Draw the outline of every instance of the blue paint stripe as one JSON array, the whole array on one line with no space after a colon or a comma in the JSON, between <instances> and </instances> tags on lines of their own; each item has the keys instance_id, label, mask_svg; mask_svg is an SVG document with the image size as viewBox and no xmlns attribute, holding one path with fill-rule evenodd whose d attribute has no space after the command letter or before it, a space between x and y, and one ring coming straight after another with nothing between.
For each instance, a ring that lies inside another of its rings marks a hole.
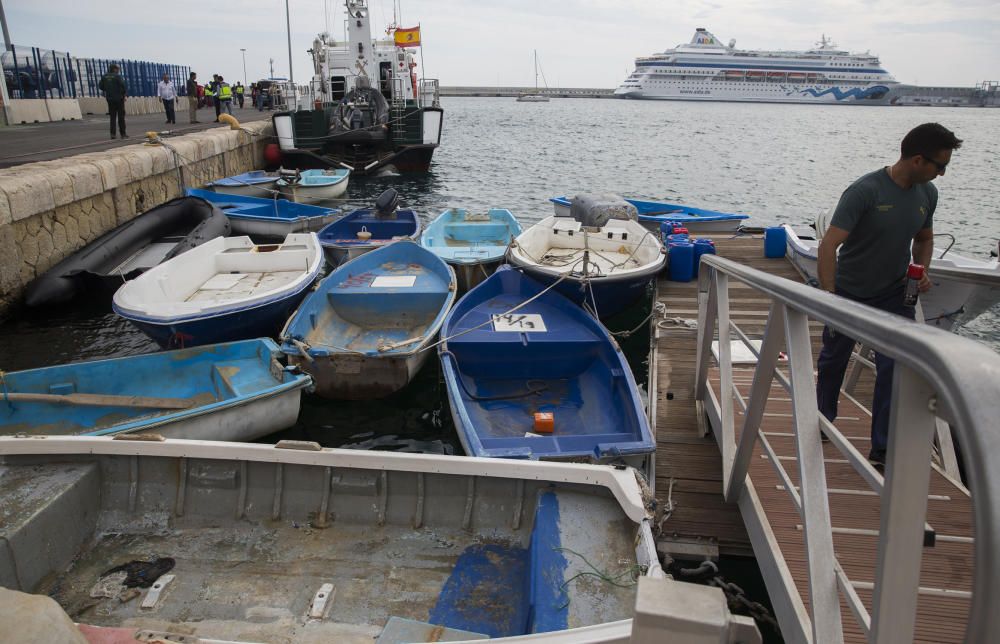
<instances>
[{"instance_id":1,"label":"blue paint stripe","mask_svg":"<svg viewBox=\"0 0 1000 644\"><path fill-rule=\"evenodd\" d=\"M553 492L547 491L539 495L531 541L530 582L531 618L529 629L531 633L550 632L564 630L568 627L568 598L563 587L566 571L569 564L561 550L561 540L559 524L559 504L557 495Z\"/></svg>"},{"instance_id":2,"label":"blue paint stripe","mask_svg":"<svg viewBox=\"0 0 1000 644\"><path fill-rule=\"evenodd\" d=\"M729 63L692 63L670 62L642 62L636 61L636 67L680 67L703 68L717 68L721 70L731 69L736 70L761 70L784 71L803 71L833 73L864 73L889 74L886 70L878 69L855 68L847 67L822 67L787 65L745 65Z\"/></svg>"}]
</instances>

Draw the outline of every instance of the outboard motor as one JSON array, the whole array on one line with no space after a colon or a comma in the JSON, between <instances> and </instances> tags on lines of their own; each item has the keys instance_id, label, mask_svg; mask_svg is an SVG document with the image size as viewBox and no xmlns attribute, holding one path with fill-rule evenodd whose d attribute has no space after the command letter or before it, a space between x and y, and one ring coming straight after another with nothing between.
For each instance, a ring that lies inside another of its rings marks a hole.
<instances>
[{"instance_id":1,"label":"outboard motor","mask_svg":"<svg viewBox=\"0 0 1000 644\"><path fill-rule=\"evenodd\" d=\"M389 188L378 197L375 203L375 213L377 217L387 218L393 216L399 204L399 198L398 193L394 188Z\"/></svg>"},{"instance_id":2,"label":"outboard motor","mask_svg":"<svg viewBox=\"0 0 1000 644\"><path fill-rule=\"evenodd\" d=\"M583 227L598 229L606 225L610 219L637 220L638 216L636 207L617 195L605 194L581 194L572 198L570 209L571 217L580 222Z\"/></svg>"},{"instance_id":3,"label":"outboard motor","mask_svg":"<svg viewBox=\"0 0 1000 644\"><path fill-rule=\"evenodd\" d=\"M291 185L298 184L301 180L301 175L299 169L284 169L283 167L279 167L278 172L280 178L287 184Z\"/></svg>"}]
</instances>

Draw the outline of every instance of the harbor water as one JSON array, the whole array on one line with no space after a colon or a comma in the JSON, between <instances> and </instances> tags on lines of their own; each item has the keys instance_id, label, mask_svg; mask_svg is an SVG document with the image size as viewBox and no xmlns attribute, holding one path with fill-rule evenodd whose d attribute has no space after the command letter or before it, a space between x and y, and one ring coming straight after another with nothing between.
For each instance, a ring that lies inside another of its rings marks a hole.
<instances>
[{"instance_id":1,"label":"harbor water","mask_svg":"<svg viewBox=\"0 0 1000 644\"><path fill-rule=\"evenodd\" d=\"M352 178L342 208L370 205L385 188L397 188L403 203L417 210L426 221L452 206L483 212L490 207L509 207L525 226L553 213L548 197L586 192L607 192L749 214L753 225L806 224L835 204L841 191L856 177L896 160L900 138L914 125L938 120L966 141L937 183L940 193L934 230L956 236L955 250L971 257L988 258L1000 235L1000 110L661 102L557 98L548 103L520 103L508 98L445 98L445 131L429 174ZM379 404L330 402L307 395L297 427L263 440L290 438L314 440L328 446L460 454L437 361L430 359L413 384ZM11 371L86 359L136 354L158 349L154 343L111 312L108 303L92 302L57 311L23 312L0 325L0 369ZM640 324L649 312L649 300L609 321L613 331L640 329L621 341L641 387L645 387L649 328ZM1000 311L992 310L959 332L1000 351Z\"/></svg>"}]
</instances>

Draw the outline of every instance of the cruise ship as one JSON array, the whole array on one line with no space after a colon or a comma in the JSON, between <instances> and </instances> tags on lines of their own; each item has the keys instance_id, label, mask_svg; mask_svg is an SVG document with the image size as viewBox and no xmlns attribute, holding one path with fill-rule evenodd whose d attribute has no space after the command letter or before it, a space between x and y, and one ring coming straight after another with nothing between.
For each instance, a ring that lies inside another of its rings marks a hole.
<instances>
[{"instance_id":1,"label":"cruise ship","mask_svg":"<svg viewBox=\"0 0 1000 644\"><path fill-rule=\"evenodd\" d=\"M733 39L726 46L704 28L697 28L691 42L659 54L637 58L634 72L615 90L615 95L626 98L676 100L877 105L888 105L892 88L899 83L882 66L877 56L866 53L857 54L841 50L824 35L815 48L805 51L766 51L737 49Z\"/></svg>"}]
</instances>

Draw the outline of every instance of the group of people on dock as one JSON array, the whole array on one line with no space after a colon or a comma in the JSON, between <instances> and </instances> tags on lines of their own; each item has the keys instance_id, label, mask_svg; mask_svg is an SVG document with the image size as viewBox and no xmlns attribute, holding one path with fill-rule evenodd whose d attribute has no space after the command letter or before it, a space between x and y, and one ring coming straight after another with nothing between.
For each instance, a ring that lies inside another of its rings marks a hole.
<instances>
[{"instance_id":1,"label":"group of people on dock","mask_svg":"<svg viewBox=\"0 0 1000 644\"><path fill-rule=\"evenodd\" d=\"M191 72L186 84L185 91L187 97L190 123L198 123L197 110L202 106L215 105L215 122L219 122L222 113L232 114L232 104L235 100L242 110L245 99L245 86L238 82L233 86L229 85L221 75L213 74L213 80L203 86L197 83L197 73ZM128 95L127 86L122 76L118 65L112 64L99 83L99 88L104 94L107 102L110 122L110 135L113 140L118 134L122 139L126 139L125 102ZM157 95L164 107L167 124L176 124L176 104L181 95L169 75L165 73L157 88ZM256 102L256 86L252 86L254 95L254 102Z\"/></svg>"}]
</instances>

